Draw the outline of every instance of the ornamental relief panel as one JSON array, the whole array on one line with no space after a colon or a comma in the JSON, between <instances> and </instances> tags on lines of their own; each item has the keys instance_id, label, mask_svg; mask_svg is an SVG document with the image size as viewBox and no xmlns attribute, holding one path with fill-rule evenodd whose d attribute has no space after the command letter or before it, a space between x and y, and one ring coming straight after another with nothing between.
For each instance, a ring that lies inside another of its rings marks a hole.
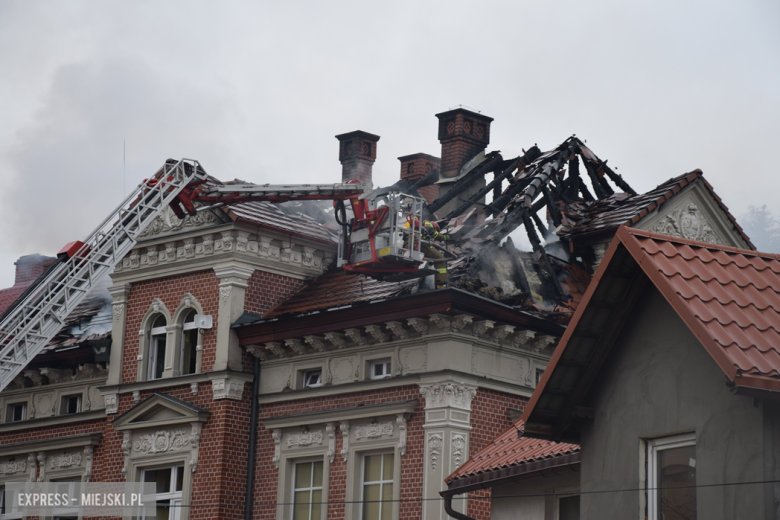
<instances>
[{"instance_id":1,"label":"ornamental relief panel","mask_svg":"<svg viewBox=\"0 0 780 520\"><path fill-rule=\"evenodd\" d=\"M687 239L722 245L724 244L723 240L717 235L703 214L694 203L689 203L683 208L672 212L668 214L659 222L653 227L653 231L659 233Z\"/></svg>"},{"instance_id":2,"label":"ornamental relief panel","mask_svg":"<svg viewBox=\"0 0 780 520\"><path fill-rule=\"evenodd\" d=\"M68 468L74 466L80 466L82 461L82 454L78 452L73 453L64 453L61 455L50 456L49 460L51 469L55 469Z\"/></svg>"},{"instance_id":3,"label":"ornamental relief panel","mask_svg":"<svg viewBox=\"0 0 780 520\"><path fill-rule=\"evenodd\" d=\"M5 461L0 463L0 475L11 475L17 473L21 473L25 472L27 468L27 464L26 460L22 459L23 460L13 460Z\"/></svg>"},{"instance_id":4,"label":"ornamental relief panel","mask_svg":"<svg viewBox=\"0 0 780 520\"><path fill-rule=\"evenodd\" d=\"M394 431L394 426L392 422L385 422L381 423L373 423L366 425L357 426L355 429L355 437L357 440L364 439L378 438L384 436L392 436Z\"/></svg>"},{"instance_id":5,"label":"ornamental relief panel","mask_svg":"<svg viewBox=\"0 0 780 520\"><path fill-rule=\"evenodd\" d=\"M158 235L174 233L181 231L186 228L194 228L219 224L221 221L212 211L203 211L194 216L186 215L183 220L178 218L173 212L170 207L166 207L163 211L139 236L141 239Z\"/></svg>"},{"instance_id":6,"label":"ornamental relief panel","mask_svg":"<svg viewBox=\"0 0 780 520\"><path fill-rule=\"evenodd\" d=\"M169 431L165 430L161 430L154 433L138 435L136 440L133 445L133 451L148 455L151 454L173 452L182 450L188 447L190 443L190 436L186 434L184 430Z\"/></svg>"},{"instance_id":7,"label":"ornamental relief panel","mask_svg":"<svg viewBox=\"0 0 780 520\"><path fill-rule=\"evenodd\" d=\"M310 446L314 444L322 444L324 437L322 430L317 430L315 431L304 431L300 433L294 433L286 435L287 441L287 448L296 447L303 447Z\"/></svg>"}]
</instances>

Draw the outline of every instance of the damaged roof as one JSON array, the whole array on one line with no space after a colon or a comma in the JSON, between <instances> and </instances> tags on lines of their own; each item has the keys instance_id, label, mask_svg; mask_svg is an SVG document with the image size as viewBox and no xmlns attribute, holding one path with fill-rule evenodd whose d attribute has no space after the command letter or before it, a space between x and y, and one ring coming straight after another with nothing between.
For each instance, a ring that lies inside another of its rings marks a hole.
<instances>
[{"instance_id":1,"label":"damaged roof","mask_svg":"<svg viewBox=\"0 0 780 520\"><path fill-rule=\"evenodd\" d=\"M648 280L658 289L728 378L734 393L780 392L780 284L780 255L693 241L625 227L620 227L592 283L553 356L523 416L527 432L539 437L574 438L580 423L575 410L584 399L604 363L614 335L610 332L626 319L632 302L638 297L644 280Z\"/></svg>"}]
</instances>

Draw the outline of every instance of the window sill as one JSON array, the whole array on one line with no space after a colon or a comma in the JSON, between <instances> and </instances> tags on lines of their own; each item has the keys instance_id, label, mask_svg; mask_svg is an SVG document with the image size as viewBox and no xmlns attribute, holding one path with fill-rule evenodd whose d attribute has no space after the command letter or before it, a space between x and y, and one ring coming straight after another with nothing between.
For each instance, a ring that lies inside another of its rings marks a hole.
<instances>
[{"instance_id":1,"label":"window sill","mask_svg":"<svg viewBox=\"0 0 780 520\"><path fill-rule=\"evenodd\" d=\"M244 380L245 382L249 382L253 381L253 374L228 370L209 372L195 374L128 383L118 385L104 386L98 388L103 395L108 394L125 394L135 391L156 390L178 386L188 385L192 383L207 383L215 379L227 378Z\"/></svg>"},{"instance_id":2,"label":"window sill","mask_svg":"<svg viewBox=\"0 0 780 520\"><path fill-rule=\"evenodd\" d=\"M51 426L57 426L99 419L106 419L105 410L101 407L100 409L72 414L54 416L0 424L0 433Z\"/></svg>"}]
</instances>

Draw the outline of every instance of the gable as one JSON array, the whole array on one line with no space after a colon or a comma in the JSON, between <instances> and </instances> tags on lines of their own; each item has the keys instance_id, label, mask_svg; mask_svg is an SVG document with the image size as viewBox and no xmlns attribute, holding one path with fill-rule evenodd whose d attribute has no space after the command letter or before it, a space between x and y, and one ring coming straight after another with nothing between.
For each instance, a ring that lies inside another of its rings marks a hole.
<instances>
[{"instance_id":1,"label":"gable","mask_svg":"<svg viewBox=\"0 0 780 520\"><path fill-rule=\"evenodd\" d=\"M117 431L156 427L160 425L172 425L206 421L210 413L206 410L186 402L174 398L166 394L156 393L135 406L112 421L112 425Z\"/></svg>"},{"instance_id":2,"label":"gable","mask_svg":"<svg viewBox=\"0 0 780 520\"><path fill-rule=\"evenodd\" d=\"M206 210L199 212L194 216L186 215L184 219L179 219L173 212L169 206L166 206L162 212L154 220L139 236L139 240L146 240L154 238L158 238L180 233L185 231L189 231L216 226L232 222L233 221L220 210Z\"/></svg>"},{"instance_id":3,"label":"gable","mask_svg":"<svg viewBox=\"0 0 780 520\"><path fill-rule=\"evenodd\" d=\"M722 203L716 199L706 185L702 177L698 177L659 207L639 220L633 227L639 229L687 239L752 250L752 247L735 227Z\"/></svg>"}]
</instances>

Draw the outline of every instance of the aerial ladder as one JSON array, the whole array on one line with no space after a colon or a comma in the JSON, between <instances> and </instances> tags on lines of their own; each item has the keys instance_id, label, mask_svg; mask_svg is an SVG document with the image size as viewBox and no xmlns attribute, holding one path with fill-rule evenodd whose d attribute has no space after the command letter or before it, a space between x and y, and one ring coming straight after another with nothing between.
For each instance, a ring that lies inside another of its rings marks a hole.
<instances>
[{"instance_id":1,"label":"aerial ladder","mask_svg":"<svg viewBox=\"0 0 780 520\"><path fill-rule=\"evenodd\" d=\"M178 161L168 160L152 178L145 180L83 241L70 242L58 253L56 262L27 289L0 317L0 391L6 388L61 329L69 315L98 283L135 247L142 232L168 207L181 219L204 210L254 201L283 202L297 200L333 200L340 231L338 265L349 272L381 277L390 274L404 273L409 276L423 276L428 274L420 247L422 239L421 217L424 202L419 197L386 191L376 198L364 192L364 186L358 182L314 185L292 185L216 184L196 160L183 159Z\"/></svg>"}]
</instances>

